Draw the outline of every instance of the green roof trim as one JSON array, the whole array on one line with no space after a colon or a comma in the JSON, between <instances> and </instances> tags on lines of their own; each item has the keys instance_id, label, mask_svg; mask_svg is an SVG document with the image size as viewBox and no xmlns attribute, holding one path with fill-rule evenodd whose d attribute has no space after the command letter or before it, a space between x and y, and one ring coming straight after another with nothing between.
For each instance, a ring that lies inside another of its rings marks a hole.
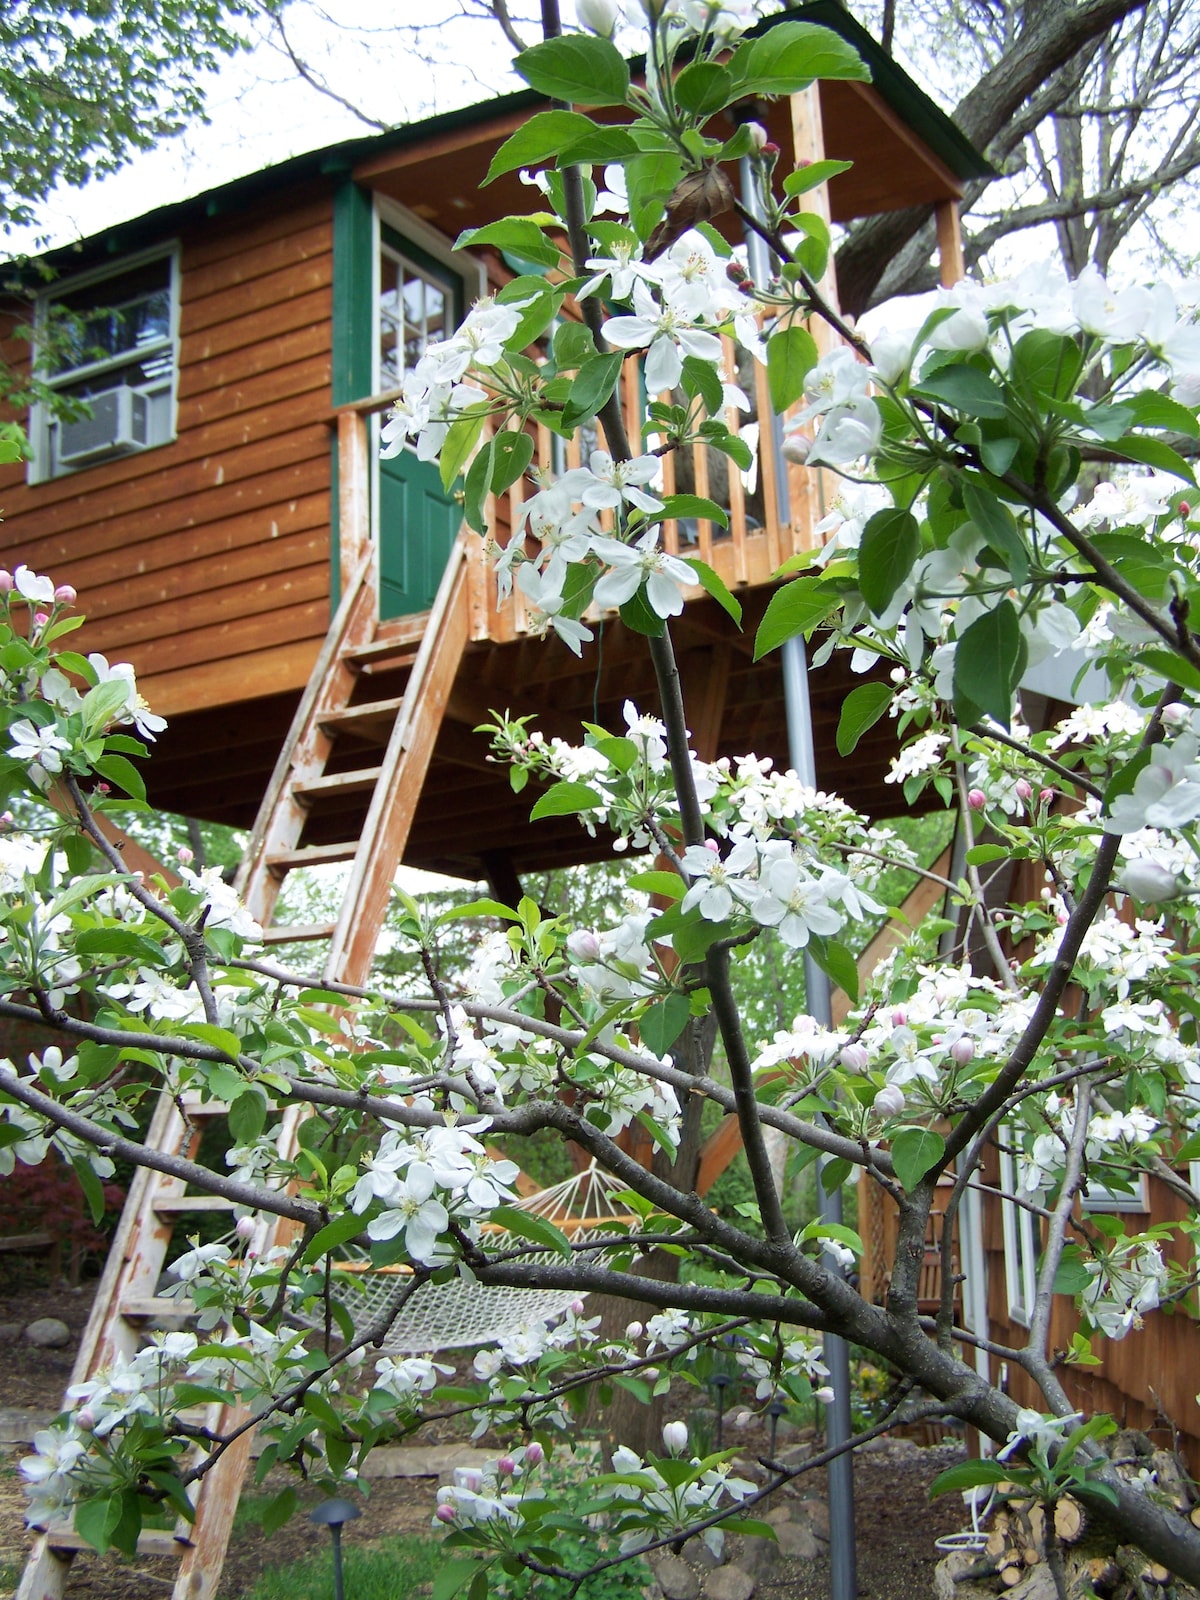
<instances>
[{"instance_id":1,"label":"green roof trim","mask_svg":"<svg viewBox=\"0 0 1200 1600\"><path fill-rule=\"evenodd\" d=\"M201 218L250 207L283 187L318 182L335 188L360 162L383 153L526 109L533 111L547 105L545 97L527 88L411 123L380 134L367 135L305 153L125 222L83 241L51 251L41 258L63 275L95 265L103 258L132 252ZM859 51L870 70L873 85L894 112L960 180L993 177L996 171L951 120L836 0L805 0L760 23L752 32L761 33L783 20L804 20L828 27Z\"/></svg>"}]
</instances>

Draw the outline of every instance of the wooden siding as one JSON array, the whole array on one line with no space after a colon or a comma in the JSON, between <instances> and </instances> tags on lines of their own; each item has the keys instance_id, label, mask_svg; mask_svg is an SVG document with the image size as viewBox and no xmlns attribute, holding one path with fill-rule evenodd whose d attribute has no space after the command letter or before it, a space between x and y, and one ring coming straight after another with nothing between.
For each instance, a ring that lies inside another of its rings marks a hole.
<instances>
[{"instance_id":1,"label":"wooden siding","mask_svg":"<svg viewBox=\"0 0 1200 1600\"><path fill-rule=\"evenodd\" d=\"M181 239L180 336L176 437L173 443L40 484L26 484L20 469L0 468L0 552L9 565L21 561L77 587L88 619L78 644L133 663L154 709L170 715L302 688L328 625L330 497L331 195L311 190L290 194L265 211L210 220Z\"/></svg>"}]
</instances>

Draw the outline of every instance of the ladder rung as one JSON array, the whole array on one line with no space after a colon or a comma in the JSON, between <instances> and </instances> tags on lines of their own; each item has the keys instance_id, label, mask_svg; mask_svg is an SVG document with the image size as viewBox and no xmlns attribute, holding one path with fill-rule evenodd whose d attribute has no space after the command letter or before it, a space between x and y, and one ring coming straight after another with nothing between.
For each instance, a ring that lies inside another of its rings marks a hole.
<instances>
[{"instance_id":1,"label":"ladder rung","mask_svg":"<svg viewBox=\"0 0 1200 1600\"><path fill-rule=\"evenodd\" d=\"M389 639L385 638L376 640L368 644L350 648L343 653L342 659L368 675L373 671L394 670L412 665L416 658L420 643L420 639L403 638Z\"/></svg>"},{"instance_id":2,"label":"ladder rung","mask_svg":"<svg viewBox=\"0 0 1200 1600\"><path fill-rule=\"evenodd\" d=\"M291 793L301 801L326 794L350 794L373 790L382 770L379 765L366 768L322 776L293 784Z\"/></svg>"},{"instance_id":3,"label":"ladder rung","mask_svg":"<svg viewBox=\"0 0 1200 1600\"><path fill-rule=\"evenodd\" d=\"M190 1538L177 1536L168 1529L148 1529L139 1534L137 1545L138 1554L146 1556L164 1556L181 1555L193 1542ZM75 1529L53 1528L47 1532L47 1543L53 1551L79 1551L94 1549Z\"/></svg>"},{"instance_id":4,"label":"ladder rung","mask_svg":"<svg viewBox=\"0 0 1200 1600\"><path fill-rule=\"evenodd\" d=\"M299 847L293 850L276 853L267 857L265 863L268 869L277 876L299 867L352 860L357 852L358 840L354 840L324 845Z\"/></svg>"},{"instance_id":5,"label":"ladder rung","mask_svg":"<svg viewBox=\"0 0 1200 1600\"><path fill-rule=\"evenodd\" d=\"M120 1314L129 1321L137 1321L167 1318L178 1319L192 1317L196 1311L195 1303L189 1299L160 1296L129 1296L120 1301Z\"/></svg>"},{"instance_id":6,"label":"ladder rung","mask_svg":"<svg viewBox=\"0 0 1200 1600\"><path fill-rule=\"evenodd\" d=\"M279 925L264 929L262 941L265 945L273 945L304 942L312 942L331 938L336 928L335 923L321 923L290 926Z\"/></svg>"},{"instance_id":7,"label":"ladder rung","mask_svg":"<svg viewBox=\"0 0 1200 1600\"><path fill-rule=\"evenodd\" d=\"M153 1203L154 1212L161 1214L215 1212L230 1211L234 1209L234 1202L220 1195L171 1195L156 1199Z\"/></svg>"},{"instance_id":8,"label":"ladder rung","mask_svg":"<svg viewBox=\"0 0 1200 1600\"><path fill-rule=\"evenodd\" d=\"M318 720L320 727L325 731L335 734L349 732L361 734L373 733L382 723L390 729L403 702L403 697L392 697L321 714Z\"/></svg>"}]
</instances>

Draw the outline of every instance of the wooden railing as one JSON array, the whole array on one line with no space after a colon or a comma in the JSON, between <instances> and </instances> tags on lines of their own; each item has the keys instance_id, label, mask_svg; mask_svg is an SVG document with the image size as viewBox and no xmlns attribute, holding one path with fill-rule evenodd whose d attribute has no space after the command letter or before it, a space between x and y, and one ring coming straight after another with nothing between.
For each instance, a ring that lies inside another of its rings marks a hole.
<instances>
[{"instance_id":1,"label":"wooden railing","mask_svg":"<svg viewBox=\"0 0 1200 1600\"><path fill-rule=\"evenodd\" d=\"M672 519L662 526L663 549L672 554L697 557L712 566L732 592L770 583L785 559L816 544L812 530L823 513L821 474L789 463L777 451L765 368L755 361L745 387L752 408L748 416L731 406L723 417L731 432L744 438L753 451L753 466L744 473L730 458L700 442L663 454L659 493L689 492L717 503L728 513L728 528L711 519ZM395 391L346 404L335 413L338 455L338 515L340 562L343 585L372 537L370 502L369 416L386 410L396 397ZM478 540L471 575L473 638L504 642L530 632L529 616L520 592L500 607L483 540ZM625 364L620 391L627 430L634 450L651 451L660 443L646 420L640 360L631 357ZM579 466L587 450L605 445L601 429L586 441L578 431L570 441L558 439L544 426L530 425L535 440L534 465L544 470ZM491 538L505 546L520 521L521 505L532 490L526 477L490 501L487 518ZM781 522L778 487L781 473L787 479L790 516ZM734 341L724 338L727 374L737 373ZM698 585L687 594L695 599L704 593Z\"/></svg>"}]
</instances>

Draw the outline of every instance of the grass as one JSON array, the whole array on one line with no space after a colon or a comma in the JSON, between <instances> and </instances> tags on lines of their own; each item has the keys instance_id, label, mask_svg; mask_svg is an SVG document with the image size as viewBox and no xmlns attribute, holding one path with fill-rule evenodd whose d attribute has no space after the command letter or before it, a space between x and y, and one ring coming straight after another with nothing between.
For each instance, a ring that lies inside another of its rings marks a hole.
<instances>
[{"instance_id":1,"label":"grass","mask_svg":"<svg viewBox=\"0 0 1200 1600\"><path fill-rule=\"evenodd\" d=\"M345 1592L355 1600L411 1600L431 1592L433 1579L447 1557L440 1541L415 1534L389 1537L357 1548L350 1537L343 1544ZM332 1547L323 1549L320 1555L296 1562L261 1576L251 1590L245 1592L241 1600L333 1600Z\"/></svg>"}]
</instances>

